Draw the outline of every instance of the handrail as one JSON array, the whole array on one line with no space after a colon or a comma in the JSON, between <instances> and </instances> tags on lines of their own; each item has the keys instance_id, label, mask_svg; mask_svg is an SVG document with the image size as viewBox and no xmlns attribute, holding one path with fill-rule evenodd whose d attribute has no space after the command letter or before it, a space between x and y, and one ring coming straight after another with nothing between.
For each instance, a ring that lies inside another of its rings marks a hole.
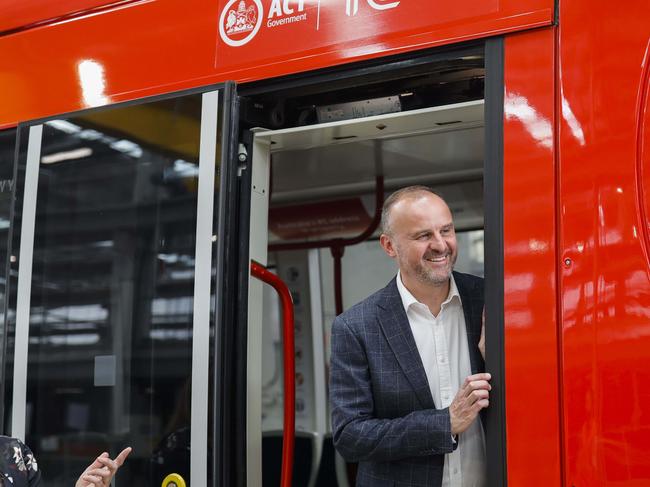
<instances>
[{"instance_id":1,"label":"handrail","mask_svg":"<svg viewBox=\"0 0 650 487\"><path fill-rule=\"evenodd\" d=\"M282 302L283 316L284 398L284 421L281 478L281 487L292 487L292 480L295 438L295 355L294 332L294 317L292 296L286 284L277 276L255 261L251 261L251 272L252 276L272 286L278 294Z\"/></svg>"}]
</instances>

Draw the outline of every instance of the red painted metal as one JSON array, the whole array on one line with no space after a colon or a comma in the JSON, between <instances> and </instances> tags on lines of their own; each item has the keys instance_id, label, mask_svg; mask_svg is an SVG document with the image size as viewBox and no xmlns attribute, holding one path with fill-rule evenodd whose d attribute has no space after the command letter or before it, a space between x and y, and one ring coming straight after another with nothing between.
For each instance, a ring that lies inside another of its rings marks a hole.
<instances>
[{"instance_id":1,"label":"red painted metal","mask_svg":"<svg viewBox=\"0 0 650 487\"><path fill-rule=\"evenodd\" d=\"M0 105L0 128L18 122L110 103L220 82L230 79L240 82L262 79L468 40L550 24L553 18L553 0L475 0L468 2L441 0L432 4L402 0L398 7L381 10L373 9L367 0L320 1L320 24L316 31L312 12L309 21L272 27L261 26L255 38L242 47L230 47L222 41L219 32L219 19L228 1L178 0L140 2L0 37L1 66L0 93L12 93ZM346 15L346 3L359 3L356 15ZM272 0L259 0L267 14L271 11ZM303 8L312 10L319 0L305 0ZM274 0L276 4L288 4L297 10L299 2ZM376 0L376 4L386 5L386 0Z\"/></svg>"},{"instance_id":2,"label":"red painted metal","mask_svg":"<svg viewBox=\"0 0 650 487\"><path fill-rule=\"evenodd\" d=\"M284 377L284 421L281 478L280 487L292 487L292 481L295 439L295 354L294 331L294 316L292 296L286 284L277 276L255 261L251 261L251 275L272 286L276 291L281 299L283 312L283 355Z\"/></svg>"},{"instance_id":3,"label":"red painted metal","mask_svg":"<svg viewBox=\"0 0 650 487\"><path fill-rule=\"evenodd\" d=\"M0 18L0 35L4 35L41 26L51 23L71 20L76 16L86 15L98 13L101 9L122 7L129 3L140 2L144 0L59 0L55 2L48 0L32 0L28 1L14 0L4 0L2 4L3 14Z\"/></svg>"},{"instance_id":4,"label":"red painted metal","mask_svg":"<svg viewBox=\"0 0 650 487\"><path fill-rule=\"evenodd\" d=\"M504 102L504 300L505 334L506 418L508 486L560 486L561 472L560 438L559 434L558 349L556 299L556 219L554 123L555 119L554 76L554 29L544 29L508 36L505 43Z\"/></svg>"},{"instance_id":5,"label":"red painted metal","mask_svg":"<svg viewBox=\"0 0 650 487\"><path fill-rule=\"evenodd\" d=\"M560 142L561 266L560 283L563 344L564 423L566 466L565 485L586 486L617 485L650 486L650 393L648 387L650 380L650 275L643 233L647 225L647 199L638 190L647 191L648 92L647 51L650 34L650 3L643 1L626 2L618 8L611 8L610 2L561 2L559 48Z\"/></svg>"},{"instance_id":6,"label":"red painted metal","mask_svg":"<svg viewBox=\"0 0 650 487\"><path fill-rule=\"evenodd\" d=\"M650 39L646 48L642 65L643 72L639 86L637 114L637 132L636 143L637 147L636 164L637 178L638 210L640 219L639 226L643 237L641 241L646 260L650 263Z\"/></svg>"}]
</instances>

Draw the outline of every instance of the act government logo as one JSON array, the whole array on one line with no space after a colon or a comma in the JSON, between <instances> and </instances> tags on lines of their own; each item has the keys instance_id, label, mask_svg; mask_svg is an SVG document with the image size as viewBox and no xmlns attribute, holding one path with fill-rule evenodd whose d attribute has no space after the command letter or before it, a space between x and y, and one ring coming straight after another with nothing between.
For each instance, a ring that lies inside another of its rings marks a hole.
<instances>
[{"instance_id":1,"label":"act government logo","mask_svg":"<svg viewBox=\"0 0 650 487\"><path fill-rule=\"evenodd\" d=\"M229 0L222 12L220 17L219 26L220 36L225 43L231 46L236 47L244 45L254 38L261 26L263 15L263 9L261 0Z\"/></svg>"}]
</instances>

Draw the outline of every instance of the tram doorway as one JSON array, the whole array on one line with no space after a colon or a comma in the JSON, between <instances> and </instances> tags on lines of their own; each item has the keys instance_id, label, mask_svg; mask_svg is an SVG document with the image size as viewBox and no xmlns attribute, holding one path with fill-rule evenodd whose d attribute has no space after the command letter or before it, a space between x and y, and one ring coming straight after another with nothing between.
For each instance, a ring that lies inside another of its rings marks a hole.
<instances>
[{"instance_id":1,"label":"tram doorway","mask_svg":"<svg viewBox=\"0 0 650 487\"><path fill-rule=\"evenodd\" d=\"M484 106L483 99L409 111L272 131L254 130L250 242L251 258L265 265L288 285L294 300L295 321L296 444L292 485L308 486L335 485L342 487L353 485L352 468L335 453L332 443L328 394L329 336L332 320L339 313L386 285L398 269L378 245L378 218L384 198L401 187L417 184L430 186L447 200L454 215L459 248L457 270L483 276L483 208ZM276 485L280 476L283 424L283 373L280 302L272 290L251 279L249 290L247 370L247 485Z\"/></svg>"}]
</instances>

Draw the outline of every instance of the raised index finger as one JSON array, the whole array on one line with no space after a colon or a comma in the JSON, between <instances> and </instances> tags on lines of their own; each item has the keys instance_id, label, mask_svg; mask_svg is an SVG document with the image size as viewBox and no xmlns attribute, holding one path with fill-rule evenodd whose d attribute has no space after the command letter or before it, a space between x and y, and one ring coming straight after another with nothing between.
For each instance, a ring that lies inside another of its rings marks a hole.
<instances>
[{"instance_id":1,"label":"raised index finger","mask_svg":"<svg viewBox=\"0 0 650 487\"><path fill-rule=\"evenodd\" d=\"M127 447L116 457L114 461L115 461L118 467L122 466L124 462L130 453L131 453L132 449L131 447Z\"/></svg>"}]
</instances>

